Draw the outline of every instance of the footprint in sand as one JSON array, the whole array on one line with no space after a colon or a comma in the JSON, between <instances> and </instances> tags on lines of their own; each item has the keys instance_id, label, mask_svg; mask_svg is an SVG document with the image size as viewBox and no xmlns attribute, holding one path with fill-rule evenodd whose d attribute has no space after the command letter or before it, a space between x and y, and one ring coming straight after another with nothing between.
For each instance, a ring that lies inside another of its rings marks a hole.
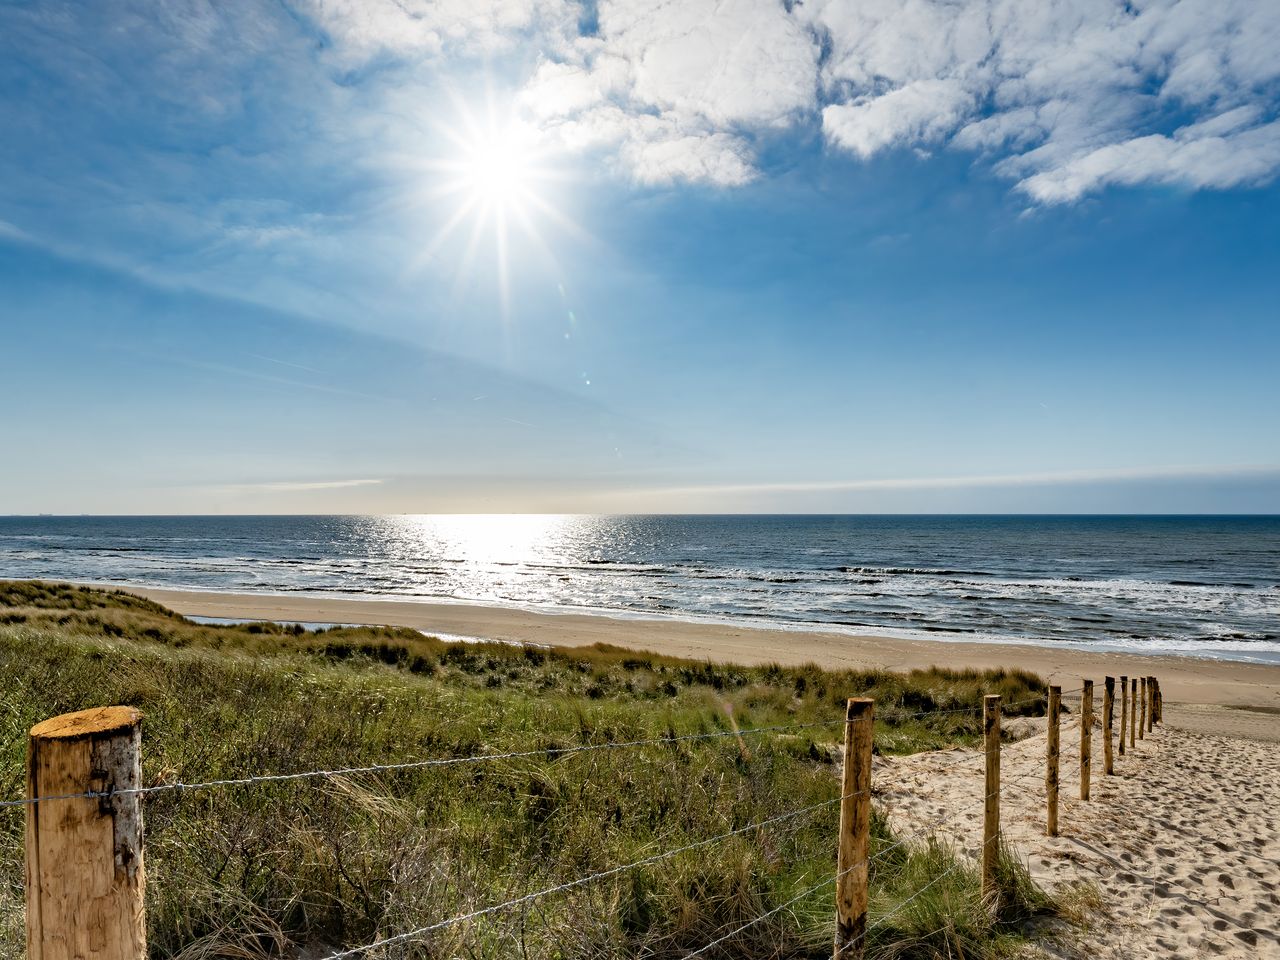
<instances>
[{"instance_id":1,"label":"footprint in sand","mask_svg":"<svg viewBox=\"0 0 1280 960\"><path fill-rule=\"evenodd\" d=\"M1252 930L1239 930L1235 932L1235 936L1242 941L1250 946L1256 946L1258 942L1258 936L1256 932Z\"/></svg>"}]
</instances>

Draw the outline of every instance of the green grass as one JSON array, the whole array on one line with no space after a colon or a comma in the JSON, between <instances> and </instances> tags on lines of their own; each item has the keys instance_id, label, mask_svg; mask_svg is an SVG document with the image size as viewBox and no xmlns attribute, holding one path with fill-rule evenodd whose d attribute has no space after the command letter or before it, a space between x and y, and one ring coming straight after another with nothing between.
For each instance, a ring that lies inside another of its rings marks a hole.
<instances>
[{"instance_id":1,"label":"green grass","mask_svg":"<svg viewBox=\"0 0 1280 960\"><path fill-rule=\"evenodd\" d=\"M899 753L977 741L982 693L1023 701L1044 689L1038 677L1018 671L830 672L821 669L716 665L613 648L551 649L445 643L404 629L341 628L315 633L273 624L203 626L128 594L44 584L0 582L0 799L22 796L26 730L48 716L98 705L128 703L144 710L144 782L152 784L610 742L788 723L840 720L848 695L877 698L876 750ZM800 731L395 772L151 795L146 802L149 933L154 957L262 957L354 945L626 863L837 796L839 724ZM369 957L676 958L833 875L838 805L467 924ZM1021 914L975 915L973 871L962 865L920 900L966 933L953 944L892 921L873 942L876 956L1004 957L1016 951L1027 916L1056 909L1044 896ZM712 957L821 957L831 951L831 886L743 932ZM22 956L21 813L0 811L0 957ZM873 872L873 901L882 911L936 870L942 847L901 847ZM913 718L915 712L963 708L970 711ZM877 817L880 850L893 842ZM1011 712L1040 713L1043 704L1029 703Z\"/></svg>"}]
</instances>

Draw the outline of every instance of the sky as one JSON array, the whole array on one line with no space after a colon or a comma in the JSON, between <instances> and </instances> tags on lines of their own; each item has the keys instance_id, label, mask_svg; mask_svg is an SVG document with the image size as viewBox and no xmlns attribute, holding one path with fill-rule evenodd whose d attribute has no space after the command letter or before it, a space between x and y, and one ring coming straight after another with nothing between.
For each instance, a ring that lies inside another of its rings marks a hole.
<instances>
[{"instance_id":1,"label":"sky","mask_svg":"<svg viewBox=\"0 0 1280 960\"><path fill-rule=\"evenodd\" d=\"M804 512L1280 512L1280 4L1247 0L328 0L0 3L0 513Z\"/></svg>"}]
</instances>

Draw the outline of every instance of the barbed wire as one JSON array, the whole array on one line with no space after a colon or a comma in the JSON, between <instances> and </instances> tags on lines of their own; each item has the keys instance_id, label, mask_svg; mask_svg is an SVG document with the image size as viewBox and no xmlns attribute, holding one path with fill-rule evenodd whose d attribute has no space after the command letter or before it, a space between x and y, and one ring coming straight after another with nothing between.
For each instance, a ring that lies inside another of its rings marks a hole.
<instances>
[{"instance_id":1,"label":"barbed wire","mask_svg":"<svg viewBox=\"0 0 1280 960\"><path fill-rule=\"evenodd\" d=\"M364 945L329 954L320 960L342 960L377 948L421 938L441 929L528 903L549 895L566 891L658 862L676 855L705 847L724 840L823 808L853 797L869 795L869 789L823 801L666 851L621 866L615 867L546 888L494 905L459 915Z\"/></svg>"},{"instance_id":2,"label":"barbed wire","mask_svg":"<svg viewBox=\"0 0 1280 960\"><path fill-rule=\"evenodd\" d=\"M837 720L777 725L567 747L427 759L407 762L222 779L191 784L179 783L0 802L0 807L17 807L50 800L104 798L305 779L450 766L471 763L535 757L546 758L601 750L651 746L842 725L849 721ZM343 960L375 949L422 938L442 929L529 903L544 897L574 889L816 811L854 797L872 794L869 789L811 804L628 863L597 872L366 944L329 954L321 960ZM883 860L893 851L938 829L942 825L969 812L973 805L966 805L899 839L886 848L809 887L778 905L686 955L691 960L792 906L855 869ZM869 935L967 862L961 858L865 929ZM916 770L886 784L877 780L876 788L901 786L907 781L941 773L986 756L974 751L946 765ZM982 804L1010 786L1040 774L1034 769L1002 782L999 788L979 799ZM972 712L979 706L905 714L886 713L897 718ZM1006 708L1046 699L1047 693L1001 705Z\"/></svg>"},{"instance_id":3,"label":"barbed wire","mask_svg":"<svg viewBox=\"0 0 1280 960\"><path fill-rule=\"evenodd\" d=\"M863 864L859 862L805 890L790 899L722 936L689 953L684 954L684 960L692 960L697 957L703 956L707 951L737 936L747 929L765 920L790 907L839 879L847 873Z\"/></svg>"},{"instance_id":4,"label":"barbed wire","mask_svg":"<svg viewBox=\"0 0 1280 960\"><path fill-rule=\"evenodd\" d=\"M459 915L367 944L327 955L320 960L341 960L375 949L424 937L441 929L535 901L543 897L570 890L687 852L705 847L744 833L803 815L858 796L871 796L869 789L823 801L782 814L632 862L549 887L497 904ZM899 840L865 862L873 862L965 812L966 808L932 822L925 828ZM800 896L749 922L742 929L760 922L860 865L860 861L834 877L829 878ZM736 934L740 930L723 937L720 942ZM701 949L707 949L715 943Z\"/></svg>"},{"instance_id":5,"label":"barbed wire","mask_svg":"<svg viewBox=\"0 0 1280 960\"><path fill-rule=\"evenodd\" d=\"M894 719L909 719L942 714L971 713L981 713L984 704L979 704L963 707L940 710L928 710L905 714L895 712L897 708L889 707L884 710L884 714ZM1002 710L1035 702L1046 700L1048 696L1047 692L1015 701L1001 702ZM1063 695L1072 692L1077 692L1083 688L1076 688L1071 691L1062 691Z\"/></svg>"},{"instance_id":6,"label":"barbed wire","mask_svg":"<svg viewBox=\"0 0 1280 960\"><path fill-rule=\"evenodd\" d=\"M754 918L692 952L684 955L684 960L692 960L714 947L735 937L744 931L789 907L838 880L849 872L865 864L869 865L881 861L892 852L915 840L931 834L944 824L953 820L973 809L972 804L931 821L927 826L899 839L873 856L865 858L810 887L785 902ZM979 799L983 804L991 797L999 794L1004 787L1020 781L1031 774L1025 774L1006 783L1001 783L1002 787ZM958 861L948 872L962 866L962 861Z\"/></svg>"},{"instance_id":7,"label":"barbed wire","mask_svg":"<svg viewBox=\"0 0 1280 960\"><path fill-rule=\"evenodd\" d=\"M23 806L46 801L75 799L102 799L120 796L143 796L157 793L237 786L325 777L331 777L432 768L513 759L556 757L603 750L674 744L683 742L755 735L779 731L842 725L847 721L837 720L790 724L624 741L613 741L602 743L454 757L434 758L396 763L273 774L266 774L189 783L178 782L108 791L75 793L5 801L0 802L0 808Z\"/></svg>"},{"instance_id":8,"label":"barbed wire","mask_svg":"<svg viewBox=\"0 0 1280 960\"><path fill-rule=\"evenodd\" d=\"M741 737L794 730L834 727L846 724L846 719L829 720L651 738L564 747L428 759L403 762L218 779L191 783L178 782L103 791L89 791L0 801L0 809L18 808L44 802L80 799L105 799L128 796L146 796L159 793L189 791L319 778L326 778L433 768L512 759L549 758L613 749L626 749L734 737ZM896 719L910 719L933 715L973 712L981 706L900 714L885 711ZM1044 699L1044 694L1007 704L1016 706Z\"/></svg>"},{"instance_id":9,"label":"barbed wire","mask_svg":"<svg viewBox=\"0 0 1280 960\"><path fill-rule=\"evenodd\" d=\"M932 879L932 880L890 911L879 918L866 928L866 935L870 935L873 931L881 928L891 919L943 879L966 865L963 860L957 859L952 865Z\"/></svg>"}]
</instances>

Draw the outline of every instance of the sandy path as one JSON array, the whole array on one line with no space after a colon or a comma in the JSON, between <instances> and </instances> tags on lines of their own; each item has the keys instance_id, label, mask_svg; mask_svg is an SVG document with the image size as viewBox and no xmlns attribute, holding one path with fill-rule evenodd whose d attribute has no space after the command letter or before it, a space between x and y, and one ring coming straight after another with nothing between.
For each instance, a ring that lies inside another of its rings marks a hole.
<instances>
[{"instance_id":1,"label":"sandy path","mask_svg":"<svg viewBox=\"0 0 1280 960\"><path fill-rule=\"evenodd\" d=\"M1113 777L1102 776L1102 730L1093 730L1092 799L1079 800L1079 725L1073 720L1063 723L1059 838L1044 837L1044 733L1003 747L1001 827L1040 881L1054 886L1083 880L1098 885L1105 906L1090 928L1050 951L1058 956L1113 958L1280 957L1280 749L1273 741L1193 732L1198 714L1183 714L1166 704L1168 723L1117 760ZM957 763L966 751L946 751L878 763L877 778L889 781L915 773L914 785L886 790L880 798L897 830L911 833L949 815L954 817L937 831L974 856L981 845L983 776L981 758ZM918 777L923 770L938 770L933 776Z\"/></svg>"}]
</instances>

